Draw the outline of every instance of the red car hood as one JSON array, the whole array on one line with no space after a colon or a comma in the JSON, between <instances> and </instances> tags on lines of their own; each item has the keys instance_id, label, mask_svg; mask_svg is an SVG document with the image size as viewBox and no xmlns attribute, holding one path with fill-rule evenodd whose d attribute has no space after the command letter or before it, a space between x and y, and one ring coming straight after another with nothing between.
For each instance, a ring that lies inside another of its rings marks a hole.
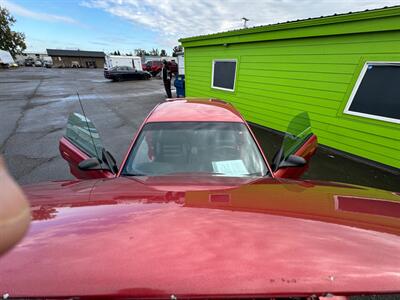
<instances>
[{"instance_id":1,"label":"red car hood","mask_svg":"<svg viewBox=\"0 0 400 300\"><path fill-rule=\"evenodd\" d=\"M238 179L214 178L203 179L165 177L139 179L123 178L89 181L56 182L25 187L32 204L33 220L29 233L19 245L0 259L0 294L9 293L11 297L36 296L48 297L97 296L178 297L187 296L227 297L231 296L322 295L329 293L337 295L400 292L400 196L390 192L340 184L328 183L281 181L266 179L250 182L242 182Z\"/></svg>"}]
</instances>

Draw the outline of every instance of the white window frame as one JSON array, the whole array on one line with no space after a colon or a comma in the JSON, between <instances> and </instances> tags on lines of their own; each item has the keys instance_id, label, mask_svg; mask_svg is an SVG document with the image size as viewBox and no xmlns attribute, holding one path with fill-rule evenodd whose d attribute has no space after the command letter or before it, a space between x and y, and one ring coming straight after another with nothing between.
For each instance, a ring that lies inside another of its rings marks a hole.
<instances>
[{"instance_id":1,"label":"white window frame","mask_svg":"<svg viewBox=\"0 0 400 300\"><path fill-rule=\"evenodd\" d=\"M365 113L358 112L349 110L352 103L361 83L367 71L369 65L390 66L394 65L400 67L400 62L398 61L394 62L382 61L367 61L364 65L357 80L353 89L351 93L348 101L345 107L344 112L346 114L357 116L389 122L400 124L400 119L391 118Z\"/></svg>"},{"instance_id":2,"label":"white window frame","mask_svg":"<svg viewBox=\"0 0 400 300\"><path fill-rule=\"evenodd\" d=\"M212 63L212 69L211 88L227 91L234 92L235 90L236 85L237 69L237 59L214 59ZM233 89L229 89L216 86L214 86L214 67L216 62L235 62L235 73L234 80Z\"/></svg>"}]
</instances>

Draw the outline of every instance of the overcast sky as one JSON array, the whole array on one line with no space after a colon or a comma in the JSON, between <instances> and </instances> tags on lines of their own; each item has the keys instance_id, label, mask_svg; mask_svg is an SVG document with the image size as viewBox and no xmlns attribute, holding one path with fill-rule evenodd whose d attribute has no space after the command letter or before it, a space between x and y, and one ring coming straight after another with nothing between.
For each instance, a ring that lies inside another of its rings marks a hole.
<instances>
[{"instance_id":1,"label":"overcast sky","mask_svg":"<svg viewBox=\"0 0 400 300\"><path fill-rule=\"evenodd\" d=\"M0 0L0 6L8 8L17 20L15 30L24 32L27 37L28 50L43 51L48 48L95 50L130 52L137 48L149 49L153 48L166 49L169 54L173 46L178 44L179 38L218 32L239 28L243 27L242 16L250 19L248 26L261 25L346 12L400 5L400 0L337 0L249 0L245 1L233 0L128 0Z\"/></svg>"}]
</instances>

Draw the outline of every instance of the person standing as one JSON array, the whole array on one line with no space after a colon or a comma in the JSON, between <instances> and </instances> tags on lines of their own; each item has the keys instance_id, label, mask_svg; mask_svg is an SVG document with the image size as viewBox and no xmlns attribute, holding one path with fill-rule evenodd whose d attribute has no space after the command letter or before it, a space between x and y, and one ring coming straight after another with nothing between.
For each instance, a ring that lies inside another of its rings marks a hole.
<instances>
[{"instance_id":1,"label":"person standing","mask_svg":"<svg viewBox=\"0 0 400 300\"><path fill-rule=\"evenodd\" d=\"M163 60L163 67L161 73L166 93L168 98L172 98L171 87L171 73L169 69L168 64L166 60Z\"/></svg>"}]
</instances>

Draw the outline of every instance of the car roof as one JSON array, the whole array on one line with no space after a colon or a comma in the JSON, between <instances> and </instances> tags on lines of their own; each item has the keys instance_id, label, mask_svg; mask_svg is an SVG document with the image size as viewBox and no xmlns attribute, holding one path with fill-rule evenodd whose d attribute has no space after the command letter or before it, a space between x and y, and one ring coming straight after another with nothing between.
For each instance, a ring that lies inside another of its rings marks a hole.
<instances>
[{"instance_id":1,"label":"car roof","mask_svg":"<svg viewBox=\"0 0 400 300\"><path fill-rule=\"evenodd\" d=\"M168 99L163 103L157 106L150 115L146 121L146 123L153 122L172 122L187 121L210 122L238 122L243 123L244 121L239 112L230 104L221 100L215 99L203 99L195 98L191 99L187 98L184 99L180 98L175 99Z\"/></svg>"}]
</instances>

